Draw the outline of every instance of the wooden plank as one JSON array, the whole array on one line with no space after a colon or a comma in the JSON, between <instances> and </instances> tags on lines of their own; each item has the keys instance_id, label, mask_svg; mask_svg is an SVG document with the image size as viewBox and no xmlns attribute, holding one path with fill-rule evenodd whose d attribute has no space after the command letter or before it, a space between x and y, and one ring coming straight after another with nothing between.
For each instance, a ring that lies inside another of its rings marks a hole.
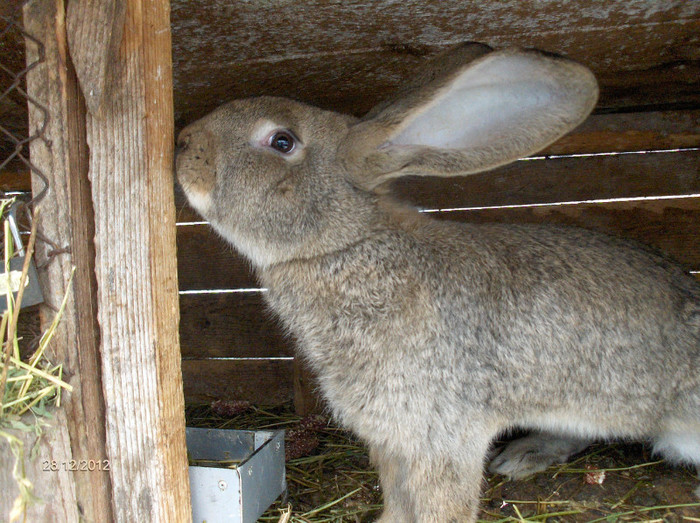
<instances>
[{"instance_id":1,"label":"wooden plank","mask_svg":"<svg viewBox=\"0 0 700 523\"><path fill-rule=\"evenodd\" d=\"M95 264L103 388L105 397L108 456L112 462L113 508L115 521L188 521L191 515L185 440L184 410L178 337L178 304L175 250L175 212L173 198L173 143L169 3L127 0L124 34L117 60L111 63L109 72L111 95L103 100L99 115L88 113L87 135L90 151L89 170L95 217Z\"/></svg>"},{"instance_id":2,"label":"wooden plank","mask_svg":"<svg viewBox=\"0 0 700 523\"><path fill-rule=\"evenodd\" d=\"M92 114L98 114L103 97L109 89L107 74L110 64L115 60L120 46L124 24L126 4L118 0L86 1L74 0L68 4L66 16L67 20L69 47L74 60L74 66L86 102ZM95 41L103 44L96 46Z\"/></svg>"},{"instance_id":3,"label":"wooden plank","mask_svg":"<svg viewBox=\"0 0 700 523\"><path fill-rule=\"evenodd\" d=\"M180 340L182 355L186 358L221 357L255 358L289 356L293 355L293 347L290 339L286 337L278 322L271 312L266 310L261 293L244 294L222 294L184 295L180 297Z\"/></svg>"},{"instance_id":4,"label":"wooden plank","mask_svg":"<svg viewBox=\"0 0 700 523\"><path fill-rule=\"evenodd\" d=\"M183 290L260 288L249 263L239 258L235 251L208 225L196 225L194 226L178 227L177 236L179 288Z\"/></svg>"},{"instance_id":5,"label":"wooden plank","mask_svg":"<svg viewBox=\"0 0 700 523\"><path fill-rule=\"evenodd\" d=\"M193 5L186 0L172 0L172 18L176 55L181 54L176 46L206 45L207 56L217 59L232 59L224 52L234 49L237 29L248 38L235 54L240 61L299 54L330 53L351 48L374 48L393 42L397 45L408 42L436 43L454 40L454 35L469 31L475 41L487 36L532 33L571 33L604 29L614 32L618 28L627 30L636 26L653 26L674 21L693 21L700 15L700 8L685 0L675 0L653 5L614 0L584 9L578 4L563 3L555 0L503 0L486 2L477 0L408 0L398 3L388 0L369 2L358 0L339 2L312 0L291 8L286 4L252 3L231 4L223 0L209 0ZM226 22L236 20L238 27Z\"/></svg>"},{"instance_id":6,"label":"wooden plank","mask_svg":"<svg viewBox=\"0 0 700 523\"><path fill-rule=\"evenodd\" d=\"M216 0L195 4L178 0L173 3L174 51L177 118L189 122L227 99L262 94L290 96L322 106L360 115L403 83L424 58L459 41L481 41L497 47L512 46L537 47L565 54L590 66L602 81L602 108L627 107L679 103L698 103L698 42L691 36L697 34L700 9L691 2L669 2L650 11L649 6L616 0L583 11L578 4L547 1L462 2L454 0L444 2L412 0L405 2L307 2L292 9L258 3L229 6Z\"/></svg>"},{"instance_id":7,"label":"wooden plank","mask_svg":"<svg viewBox=\"0 0 700 523\"><path fill-rule=\"evenodd\" d=\"M465 177L445 178L408 177L393 183L393 191L398 197L422 208L437 209L464 207L546 203L600 199L679 195L700 193L700 150L674 153L636 154L520 161L496 170Z\"/></svg>"},{"instance_id":8,"label":"wooden plank","mask_svg":"<svg viewBox=\"0 0 700 523\"><path fill-rule=\"evenodd\" d=\"M195 2L176 0L172 2L173 15L176 117L180 123L192 121L229 98L262 94L284 95L360 115L403 83L424 58L459 41L474 40L501 47L515 45L540 48L562 53L589 65L601 79L602 90L601 107L611 108L700 103L698 49L697 35L700 12L697 2L682 0L660 3L615 0L582 9L579 4L553 0L459 1L419 0L395 1L304 2L291 8L285 3L240 2L235 4L218 0ZM9 33L4 57L11 69L23 62L16 35ZM9 115L21 125L25 118L14 110Z\"/></svg>"},{"instance_id":9,"label":"wooden plank","mask_svg":"<svg viewBox=\"0 0 700 523\"><path fill-rule=\"evenodd\" d=\"M96 476L95 472L84 471L75 473L70 470L71 460L65 456L71 456L71 441L65 428L68 423L65 409L57 409L52 419L44 421L41 436L31 431L24 431L3 427L3 431L17 439L22 446L23 458L21 466L27 479L33 484L32 494L41 501L29 505L25 513L14 521L47 522L68 522L81 521L82 514L76 501L77 497L74 480L75 476L79 474L90 477ZM0 498L0 517L5 521L9 521L10 510L19 494L18 483L14 476L15 464L15 457L10 450L7 442L4 437L0 442ZM28 427L37 424L32 414L27 414L21 419ZM92 457L92 463L96 463L98 458ZM99 461L100 469L106 462ZM82 463L76 459L76 464Z\"/></svg>"},{"instance_id":10,"label":"wooden plank","mask_svg":"<svg viewBox=\"0 0 700 523\"><path fill-rule=\"evenodd\" d=\"M87 173L87 147L85 135L85 112L68 54L63 0L28 4L25 11L25 26L27 31L43 43L45 59L27 75L27 89L30 96L45 105L50 116L46 128L46 140L36 140L30 145L33 164L48 177L51 189L39 206L38 229L42 237L52 240L58 249L41 240L37 242L36 258L41 268L39 275L46 302L41 311L44 329L48 326L66 293L69 297L61 322L49 348L51 360L62 363L65 377L73 387L73 393L64 395L61 409L55 414L62 422L52 428L51 435L55 442L42 443L46 452L42 459L62 463L93 460L102 462L107 459L104 410L100 372L95 304L94 253L91 203ZM32 480L41 492L43 483L60 483L66 490L64 497L54 500L65 505L50 510L65 511L74 516L48 519L71 520L78 518L77 506L81 507L82 517L92 521L113 519L111 482L108 470L100 469L89 472L68 472L75 484L70 490L59 477L42 471ZM29 119L31 130L43 127L45 114L30 103ZM34 63L38 57L36 43L28 43L27 63ZM35 193L43 189L44 183L35 178ZM72 267L77 270L71 287L68 283ZM57 445L64 439L69 445ZM58 452L62 449L67 449L66 455Z\"/></svg>"},{"instance_id":11,"label":"wooden plank","mask_svg":"<svg viewBox=\"0 0 700 523\"><path fill-rule=\"evenodd\" d=\"M185 397L188 404L198 404L209 403L216 400L243 400L260 405L277 405L291 401L293 396L292 376L293 372L293 360L220 360L210 359L208 360L183 360L182 365Z\"/></svg>"},{"instance_id":12,"label":"wooden plank","mask_svg":"<svg viewBox=\"0 0 700 523\"><path fill-rule=\"evenodd\" d=\"M321 413L328 410L324 399L320 395L319 384L315 374L302 358L294 358L294 408L296 413L301 416L306 416Z\"/></svg>"},{"instance_id":13,"label":"wooden plank","mask_svg":"<svg viewBox=\"0 0 700 523\"><path fill-rule=\"evenodd\" d=\"M685 111L657 111L605 114L594 114L577 128L538 154L548 154L552 155L657 150L700 147L700 110L687 110Z\"/></svg>"},{"instance_id":14,"label":"wooden plank","mask_svg":"<svg viewBox=\"0 0 700 523\"><path fill-rule=\"evenodd\" d=\"M189 56L183 63L175 93L176 119L178 127L197 119L230 99L264 95L289 97L324 108L359 116L365 113L379 102L391 97L409 79L425 60L424 52L429 56L449 46L434 46L416 55L390 49L363 51L326 55L285 58L272 62L236 62L234 53L222 61L199 61ZM638 63L628 63L629 69L618 68L608 69L606 59L615 64L616 58L609 56L617 42L606 41L607 30L599 34L582 34L579 41L566 48L562 46L563 36L536 39L529 36L487 40L496 47L519 46L553 50L571 57L589 66L597 76L601 90L597 111L617 112L648 107L680 106L697 107L700 103L700 64L691 60L652 61L646 56L638 56ZM663 45L648 50L648 56L664 56ZM585 49L588 42L598 40L600 47L593 50ZM674 29L684 34L686 26ZM662 35L657 43L667 37L673 39L671 35ZM634 46L632 40L623 45Z\"/></svg>"}]
</instances>

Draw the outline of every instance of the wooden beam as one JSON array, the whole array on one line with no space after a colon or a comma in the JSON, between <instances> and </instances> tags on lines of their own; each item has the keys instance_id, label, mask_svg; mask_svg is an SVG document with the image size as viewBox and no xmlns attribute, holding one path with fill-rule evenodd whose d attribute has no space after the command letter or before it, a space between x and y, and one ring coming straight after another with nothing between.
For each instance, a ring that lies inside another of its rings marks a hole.
<instances>
[{"instance_id":1,"label":"wooden beam","mask_svg":"<svg viewBox=\"0 0 700 523\"><path fill-rule=\"evenodd\" d=\"M105 446L104 407L98 348L99 340L96 318L92 208L87 172L87 147L85 135L85 109L68 53L63 0L28 3L24 15L26 31L42 43L45 59L27 75L28 94L46 107L46 114L34 103L29 104L30 130L35 131L43 126L48 115L45 140L35 140L31 145L31 160L48 178L51 189L40 203L39 231L56 245L37 241L37 260L43 269L39 273L46 301L41 313L44 328L51 321L65 293L70 295L61 324L50 347L51 359L64 364L64 374L75 391L64 396L61 410L56 413L57 424L50 431L52 441L42 442L38 460L66 464L93 461L103 463L108 459ZM28 518L38 520L53 520L55 515L61 513L91 520L112 520L112 490L109 472L103 466L86 473L65 471L74 485L70 491L57 474L48 474L31 463L30 470L37 472L34 482L45 503L30 508ZM38 45L27 39L27 64L35 62L41 54ZM68 284L72 267L77 268L72 288ZM33 179L36 192L43 190L43 181ZM51 493L52 487L66 490L59 497ZM61 499L64 506L52 506Z\"/></svg>"},{"instance_id":2,"label":"wooden beam","mask_svg":"<svg viewBox=\"0 0 700 523\"><path fill-rule=\"evenodd\" d=\"M32 142L31 159L50 179L51 189L41 204L41 233L57 245L39 244L37 254L48 305L44 313L49 317L66 290L70 292L68 306L53 348L52 360L63 362L66 378L76 391L64 398L64 409L57 414L68 421L55 427L50 441L68 441L69 445L52 445L45 451L56 454L39 457L68 463L70 459L107 460L110 470L68 473L73 491L56 475L42 473L34 480L61 490L62 496L47 495L45 500L58 500L60 511L37 508L28 518L39 521L57 520L49 515L66 511L66 521L188 521L191 517L184 425L184 405L178 336L178 308L172 161L173 143L170 41L168 2L128 0L124 36L118 53L105 70L110 91L96 115L88 111L81 96L67 44L64 0L29 2L24 13L26 29L43 43L47 59L28 78L29 93L49 110L46 139ZM30 129L40 128L43 112L30 103ZM73 286L69 290L67 281L72 265L77 267ZM29 43L29 61L36 57L39 51ZM110 45L96 40L93 46Z\"/></svg>"},{"instance_id":3,"label":"wooden beam","mask_svg":"<svg viewBox=\"0 0 700 523\"><path fill-rule=\"evenodd\" d=\"M692 150L687 152L642 154L525 160L494 170L463 177L447 178L409 176L398 180L392 185L392 193L404 200L425 209L536 204L621 198L674 196L700 193L700 150Z\"/></svg>"},{"instance_id":4,"label":"wooden beam","mask_svg":"<svg viewBox=\"0 0 700 523\"><path fill-rule=\"evenodd\" d=\"M189 123L228 99L266 94L291 97L326 108L361 115L408 80L427 57L460 41L480 41L496 47L518 46L534 47L564 54L589 66L598 76L602 85L601 107L612 109L678 104L697 107L700 102L698 44L695 38L700 26L698 1L675 1L654 4L614 0L581 8L581 3L552 0L408 0L397 2L388 0L332 2L310 1L296 4L294 9L280 8L276 3L244 2L232 6L220 0L193 1L173 0L176 118Z\"/></svg>"},{"instance_id":5,"label":"wooden beam","mask_svg":"<svg viewBox=\"0 0 700 523\"><path fill-rule=\"evenodd\" d=\"M173 197L173 131L169 7L168 1L127 0L124 36L116 60L108 71L110 95L103 100L98 114L87 113L87 138L90 149L89 169L95 215L97 299L101 338L102 378L105 395L108 456L115 464L111 470L114 516L118 521L185 521L191 518L184 426L184 410L178 337L178 306L175 246L175 217Z\"/></svg>"}]
</instances>

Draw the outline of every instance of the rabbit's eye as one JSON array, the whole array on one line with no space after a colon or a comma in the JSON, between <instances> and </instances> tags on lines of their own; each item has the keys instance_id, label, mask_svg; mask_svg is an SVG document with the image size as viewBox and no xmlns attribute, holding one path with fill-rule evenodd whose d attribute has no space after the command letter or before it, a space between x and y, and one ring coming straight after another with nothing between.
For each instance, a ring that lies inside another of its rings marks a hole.
<instances>
[{"instance_id":1,"label":"rabbit's eye","mask_svg":"<svg viewBox=\"0 0 700 523\"><path fill-rule=\"evenodd\" d=\"M291 133L283 131L281 131L272 135L270 142L270 146L278 151L286 154L292 152L295 147L295 140Z\"/></svg>"}]
</instances>

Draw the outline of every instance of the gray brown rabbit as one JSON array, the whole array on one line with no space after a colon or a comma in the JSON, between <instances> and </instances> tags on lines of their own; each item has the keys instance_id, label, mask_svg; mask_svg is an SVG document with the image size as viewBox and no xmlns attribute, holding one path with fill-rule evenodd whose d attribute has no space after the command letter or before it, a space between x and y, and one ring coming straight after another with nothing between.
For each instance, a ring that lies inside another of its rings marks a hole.
<instances>
[{"instance_id":1,"label":"gray brown rabbit","mask_svg":"<svg viewBox=\"0 0 700 523\"><path fill-rule=\"evenodd\" d=\"M598 88L593 75L582 65L553 55L523 50L492 51L485 46L467 43L429 63L396 100L381 105L362 119L314 108L288 99L265 97L229 102L182 131L178 139L177 177L192 205L255 267L269 305L298 343L299 352L318 373L320 389L337 419L366 442L379 473L386 505L381 522L475 521L481 481L492 439L515 426L534 430L526 439L513 441L491 464L491 469L518 478L565 459L595 438L630 438L650 441L656 451L674 462L700 465L700 285L677 265L636 243L584 230L550 226L457 223L435 220L390 198L387 180L408 175L460 176L491 169L540 150L582 122L596 104Z\"/></svg>"}]
</instances>

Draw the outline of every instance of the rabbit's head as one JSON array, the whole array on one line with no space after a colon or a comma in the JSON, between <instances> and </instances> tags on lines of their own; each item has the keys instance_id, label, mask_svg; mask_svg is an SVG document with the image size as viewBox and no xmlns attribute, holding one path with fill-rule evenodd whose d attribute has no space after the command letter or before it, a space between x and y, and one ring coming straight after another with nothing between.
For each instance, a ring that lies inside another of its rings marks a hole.
<instances>
[{"instance_id":1,"label":"rabbit's head","mask_svg":"<svg viewBox=\"0 0 700 523\"><path fill-rule=\"evenodd\" d=\"M343 248L366 235L374 217L377 187L394 178L407 175L457 176L488 170L540 150L583 121L595 105L598 90L593 75L583 66L565 59L535 51L509 50L494 52L480 44L465 44L429 62L400 97L371 111L363 120L280 98L263 97L229 102L183 130L178 137L177 176L192 205L226 238L260 267L298 257L308 257Z\"/></svg>"},{"instance_id":2,"label":"rabbit's head","mask_svg":"<svg viewBox=\"0 0 700 523\"><path fill-rule=\"evenodd\" d=\"M322 110L283 98L262 97L232 101L220 107L207 116L184 129L178 136L177 177L190 202L220 233L259 267L298 256L312 256L326 249L338 249L354 234L345 227L352 224L346 219L363 207L361 195L342 174L336 157L339 145L355 122L354 118Z\"/></svg>"}]
</instances>

